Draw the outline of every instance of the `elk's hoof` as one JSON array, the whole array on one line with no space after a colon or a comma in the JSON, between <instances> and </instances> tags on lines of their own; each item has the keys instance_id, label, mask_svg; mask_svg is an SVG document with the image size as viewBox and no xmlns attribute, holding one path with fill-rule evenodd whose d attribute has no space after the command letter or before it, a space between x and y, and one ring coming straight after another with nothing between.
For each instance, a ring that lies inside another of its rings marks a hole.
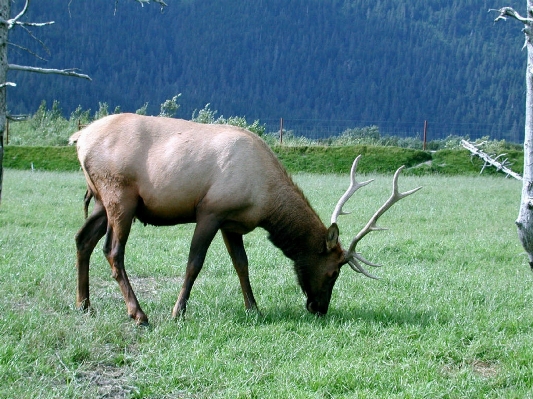
<instances>
[{"instance_id":1,"label":"elk's hoof","mask_svg":"<svg viewBox=\"0 0 533 399\"><path fill-rule=\"evenodd\" d=\"M251 316L256 315L260 317L264 317L263 316L261 312L256 304L246 308L245 309L246 314Z\"/></svg>"},{"instance_id":2,"label":"elk's hoof","mask_svg":"<svg viewBox=\"0 0 533 399\"><path fill-rule=\"evenodd\" d=\"M97 312L95 308L93 308L90 304L90 302L87 298L86 300L76 302L76 309L78 312L86 314L90 316L95 316Z\"/></svg>"},{"instance_id":3,"label":"elk's hoof","mask_svg":"<svg viewBox=\"0 0 533 399\"><path fill-rule=\"evenodd\" d=\"M173 309L172 314L172 318L177 319L185 318L184 317L186 309L186 306L178 303L177 302Z\"/></svg>"},{"instance_id":4,"label":"elk's hoof","mask_svg":"<svg viewBox=\"0 0 533 399\"><path fill-rule=\"evenodd\" d=\"M148 319L145 313L141 311L138 311L134 314L130 314L130 318L134 319L137 326L148 326L149 324Z\"/></svg>"},{"instance_id":5,"label":"elk's hoof","mask_svg":"<svg viewBox=\"0 0 533 399\"><path fill-rule=\"evenodd\" d=\"M90 306L86 307L82 306L77 306L76 309L80 314L83 314L91 317L96 316L97 312L96 309Z\"/></svg>"},{"instance_id":6,"label":"elk's hoof","mask_svg":"<svg viewBox=\"0 0 533 399\"><path fill-rule=\"evenodd\" d=\"M147 319L145 320L136 320L136 325L140 327L149 327L150 325Z\"/></svg>"},{"instance_id":7,"label":"elk's hoof","mask_svg":"<svg viewBox=\"0 0 533 399\"><path fill-rule=\"evenodd\" d=\"M90 310L90 308L91 308L89 299L86 299L82 300L77 300L76 302L76 306L77 310L86 312Z\"/></svg>"}]
</instances>

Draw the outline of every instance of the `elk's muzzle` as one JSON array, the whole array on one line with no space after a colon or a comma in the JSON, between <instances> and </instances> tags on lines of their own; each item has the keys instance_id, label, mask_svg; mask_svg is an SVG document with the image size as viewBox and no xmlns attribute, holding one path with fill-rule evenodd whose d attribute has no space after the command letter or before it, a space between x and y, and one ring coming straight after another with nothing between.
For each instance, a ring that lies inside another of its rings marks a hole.
<instances>
[{"instance_id":1,"label":"elk's muzzle","mask_svg":"<svg viewBox=\"0 0 533 399\"><path fill-rule=\"evenodd\" d=\"M310 313L315 314L319 316L326 315L328 310L329 304L329 303L324 304L320 304L319 302L309 299L308 298L306 308Z\"/></svg>"}]
</instances>

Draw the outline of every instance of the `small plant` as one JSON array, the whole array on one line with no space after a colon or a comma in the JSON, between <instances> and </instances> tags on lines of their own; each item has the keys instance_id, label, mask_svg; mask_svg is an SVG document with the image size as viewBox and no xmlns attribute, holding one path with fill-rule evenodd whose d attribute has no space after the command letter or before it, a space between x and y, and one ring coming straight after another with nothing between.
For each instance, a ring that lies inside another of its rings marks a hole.
<instances>
[{"instance_id":1,"label":"small plant","mask_svg":"<svg viewBox=\"0 0 533 399\"><path fill-rule=\"evenodd\" d=\"M517 144L510 143L505 140L491 140L488 136L484 136L477 140L476 140L474 144L485 152L491 154L500 154L510 150L522 150L522 146Z\"/></svg>"},{"instance_id":2,"label":"small plant","mask_svg":"<svg viewBox=\"0 0 533 399\"><path fill-rule=\"evenodd\" d=\"M360 128L346 129L340 136L354 140L363 140L361 139L375 141L379 140L381 136L379 131L379 127L375 125Z\"/></svg>"},{"instance_id":3,"label":"small plant","mask_svg":"<svg viewBox=\"0 0 533 399\"><path fill-rule=\"evenodd\" d=\"M211 124L217 123L215 119L215 116L217 112L210 109L210 103L207 103L204 107L204 108L198 111L194 109L191 119L192 121L200 123Z\"/></svg>"},{"instance_id":4,"label":"small plant","mask_svg":"<svg viewBox=\"0 0 533 399\"><path fill-rule=\"evenodd\" d=\"M148 102L146 102L143 106L135 111L136 114L141 115L147 115Z\"/></svg>"},{"instance_id":5,"label":"small plant","mask_svg":"<svg viewBox=\"0 0 533 399\"><path fill-rule=\"evenodd\" d=\"M181 97L181 93L171 98L173 99L168 99L164 102L161 104L159 117L174 117L176 114L180 106L180 104L176 103L180 96Z\"/></svg>"},{"instance_id":6,"label":"small plant","mask_svg":"<svg viewBox=\"0 0 533 399\"><path fill-rule=\"evenodd\" d=\"M75 111L72 112L70 116L69 122L72 123L73 121L78 123L80 125L85 125L91 122L90 109L84 111L81 106L78 106Z\"/></svg>"},{"instance_id":7,"label":"small plant","mask_svg":"<svg viewBox=\"0 0 533 399\"><path fill-rule=\"evenodd\" d=\"M219 112L215 110L211 110L209 102L203 109L197 112L196 110L193 112L191 120L196 122L208 124L226 124L241 127L250 131L260 136L264 136L266 130L265 125L260 124L259 120L255 120L252 124L248 124L245 117L238 117L234 116L227 119L222 116L215 119L215 115Z\"/></svg>"},{"instance_id":8,"label":"small plant","mask_svg":"<svg viewBox=\"0 0 533 399\"><path fill-rule=\"evenodd\" d=\"M97 120L109 115L109 107L107 103L105 102L99 102L99 109L95 113L94 119Z\"/></svg>"}]
</instances>

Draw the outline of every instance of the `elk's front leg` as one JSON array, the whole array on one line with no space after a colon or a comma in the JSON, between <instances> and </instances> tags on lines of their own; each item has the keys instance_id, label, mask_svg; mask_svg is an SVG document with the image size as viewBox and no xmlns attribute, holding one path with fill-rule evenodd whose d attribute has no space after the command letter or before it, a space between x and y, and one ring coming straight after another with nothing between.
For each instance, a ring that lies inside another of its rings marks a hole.
<instances>
[{"instance_id":1,"label":"elk's front leg","mask_svg":"<svg viewBox=\"0 0 533 399\"><path fill-rule=\"evenodd\" d=\"M231 257L235 269L238 275L244 299L245 306L247 310L257 310L257 304L253 294L249 278L248 265L248 261L243 242L243 238L241 234L222 231L222 233L226 247Z\"/></svg>"},{"instance_id":2,"label":"elk's front leg","mask_svg":"<svg viewBox=\"0 0 533 399\"><path fill-rule=\"evenodd\" d=\"M77 249L77 282L76 305L78 309L86 310L90 307L89 292L89 264L91 255L98 242L106 232L107 220L106 212L99 202L96 202L92 213L78 232L75 237Z\"/></svg>"},{"instance_id":3,"label":"elk's front leg","mask_svg":"<svg viewBox=\"0 0 533 399\"><path fill-rule=\"evenodd\" d=\"M197 217L197 222L191 243L184 281L177 301L173 309L172 316L176 317L184 315L192 287L203 265L207 251L219 227L218 219L212 215Z\"/></svg>"}]
</instances>

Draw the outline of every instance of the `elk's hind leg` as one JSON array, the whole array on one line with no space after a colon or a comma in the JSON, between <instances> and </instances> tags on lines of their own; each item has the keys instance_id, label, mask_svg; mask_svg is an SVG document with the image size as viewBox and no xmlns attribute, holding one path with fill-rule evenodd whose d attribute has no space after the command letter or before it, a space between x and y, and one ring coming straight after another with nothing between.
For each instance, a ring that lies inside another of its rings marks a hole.
<instances>
[{"instance_id":1,"label":"elk's hind leg","mask_svg":"<svg viewBox=\"0 0 533 399\"><path fill-rule=\"evenodd\" d=\"M115 205L108 208L109 219L107 227L107 233L104 248L104 254L110 265L112 270L112 276L118 283L124 298L127 307L128 315L135 320L137 324L148 324L148 318L141 308L129 281L124 264L125 247L130 231L134 213L134 206L127 207L128 202L127 198L123 198L119 205Z\"/></svg>"},{"instance_id":2,"label":"elk's hind leg","mask_svg":"<svg viewBox=\"0 0 533 399\"><path fill-rule=\"evenodd\" d=\"M238 275L244 299L245 306L247 310L257 310L257 304L254 297L249 279L248 265L248 261L243 242L243 236L240 234L222 231L223 238L227 249L231 257L235 269Z\"/></svg>"},{"instance_id":3,"label":"elk's hind leg","mask_svg":"<svg viewBox=\"0 0 533 399\"><path fill-rule=\"evenodd\" d=\"M92 213L78 232L75 237L77 249L77 260L76 264L77 270L77 285L76 306L80 309L86 310L90 307L89 292L89 264L91 255L98 242L106 232L107 218L105 210L99 201L95 201L95 205Z\"/></svg>"}]
</instances>

